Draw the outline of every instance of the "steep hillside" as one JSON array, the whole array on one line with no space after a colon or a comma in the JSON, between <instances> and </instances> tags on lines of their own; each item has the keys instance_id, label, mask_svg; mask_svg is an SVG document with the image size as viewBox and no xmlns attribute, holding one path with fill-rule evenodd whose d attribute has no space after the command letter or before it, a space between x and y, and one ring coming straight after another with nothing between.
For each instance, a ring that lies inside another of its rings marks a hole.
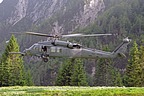
<instances>
[{"instance_id":1,"label":"steep hillside","mask_svg":"<svg viewBox=\"0 0 144 96\"><path fill-rule=\"evenodd\" d=\"M84 28L94 22L98 16L98 15L104 11L105 7L103 0L4 0L2 4L0 4L0 15L0 42L2 46L0 46L1 51L2 50L4 49L5 41L8 40L8 39L11 34L8 33L15 31L17 32L32 31L45 33L60 34L65 34L73 32L75 30ZM42 63L44 62L39 62L35 61L32 57L29 61L26 57L26 68L31 69L32 71L33 78L36 85L54 85L56 76L62 60L56 59L51 59L48 64ZM17 35L21 50L30 46L34 43L40 40L41 40L41 38L26 36L18 36Z\"/></svg>"},{"instance_id":2,"label":"steep hillside","mask_svg":"<svg viewBox=\"0 0 144 96\"><path fill-rule=\"evenodd\" d=\"M4 0L2 4L0 4L0 13L0 24L1 22L0 29L1 34L0 37L0 41L1 43L3 39L9 32L14 31L24 31L33 30L34 27L38 27L38 30L35 31L42 31L46 33L56 33L58 34L67 33L71 32L80 27L82 27L82 28L94 22L98 15L98 13L102 12L104 10L105 6L103 0L40 0L42 1L36 0Z\"/></svg>"}]
</instances>

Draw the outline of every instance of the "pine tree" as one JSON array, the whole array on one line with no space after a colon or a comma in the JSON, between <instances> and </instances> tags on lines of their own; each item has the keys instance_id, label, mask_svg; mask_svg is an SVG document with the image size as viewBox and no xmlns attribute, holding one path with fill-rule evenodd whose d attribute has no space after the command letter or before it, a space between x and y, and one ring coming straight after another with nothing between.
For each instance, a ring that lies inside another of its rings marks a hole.
<instances>
[{"instance_id":1,"label":"pine tree","mask_svg":"<svg viewBox=\"0 0 144 96\"><path fill-rule=\"evenodd\" d=\"M113 82L113 86L119 86L119 87L123 86L122 80L122 76L121 76L120 72L115 69L114 68L115 73L114 71L113 78L114 76L113 80L114 84Z\"/></svg>"},{"instance_id":2,"label":"pine tree","mask_svg":"<svg viewBox=\"0 0 144 96\"><path fill-rule=\"evenodd\" d=\"M126 68L125 76L124 80L125 86L132 87L134 87L139 86L140 82L140 78L138 77L140 72L139 56L139 52L137 43L135 42L134 42L133 46L130 52L130 57L129 62Z\"/></svg>"},{"instance_id":3,"label":"pine tree","mask_svg":"<svg viewBox=\"0 0 144 96\"><path fill-rule=\"evenodd\" d=\"M141 46L140 49L139 54L140 52L139 56L140 62L139 60L140 64L140 69L141 67L139 74L140 81L139 85L140 87L144 87L144 46Z\"/></svg>"},{"instance_id":4,"label":"pine tree","mask_svg":"<svg viewBox=\"0 0 144 96\"><path fill-rule=\"evenodd\" d=\"M26 80L25 80L24 76L25 77L23 62L22 58L20 58L20 55L16 54L10 54L10 52L19 52L19 48L16 38L15 39L14 35L12 35L9 42L6 47L5 51L2 56L1 63L1 69L0 69L2 73L1 73L2 75L0 79L1 85L2 86L8 86L21 85L25 85Z\"/></svg>"},{"instance_id":5,"label":"pine tree","mask_svg":"<svg viewBox=\"0 0 144 96\"><path fill-rule=\"evenodd\" d=\"M122 86L122 80L120 75L118 71L115 70L117 69L113 67L113 63L112 59L106 58L98 58L96 67L94 85L97 86ZM106 47L105 46L104 50L108 51L108 48Z\"/></svg>"},{"instance_id":6,"label":"pine tree","mask_svg":"<svg viewBox=\"0 0 144 96\"><path fill-rule=\"evenodd\" d=\"M26 80L26 84L27 86L31 86L34 85L31 74L30 70L28 70L26 74L26 78L25 76Z\"/></svg>"},{"instance_id":7,"label":"pine tree","mask_svg":"<svg viewBox=\"0 0 144 96\"><path fill-rule=\"evenodd\" d=\"M105 80L106 82L106 77L105 79L106 75L105 77L106 73L106 63L104 59L103 58L99 58L97 61L96 71L95 75L95 79L94 84L96 86L105 86L106 85Z\"/></svg>"},{"instance_id":8,"label":"pine tree","mask_svg":"<svg viewBox=\"0 0 144 96\"><path fill-rule=\"evenodd\" d=\"M97 63L95 77L94 85L99 86L112 86L113 84L112 85L113 82L111 78L111 75L110 70L112 73L111 67L110 69L111 65L110 67L111 64L111 60L109 59L103 58L99 58L97 61Z\"/></svg>"},{"instance_id":9,"label":"pine tree","mask_svg":"<svg viewBox=\"0 0 144 96\"><path fill-rule=\"evenodd\" d=\"M4 66L3 68L3 64L0 60L0 88L2 86L3 74Z\"/></svg>"},{"instance_id":10,"label":"pine tree","mask_svg":"<svg viewBox=\"0 0 144 96\"><path fill-rule=\"evenodd\" d=\"M74 63L75 63L74 66L73 75L72 73L71 80L71 85L74 86L87 86L88 84L86 79L86 75L83 64L81 60L82 59L76 59Z\"/></svg>"},{"instance_id":11,"label":"pine tree","mask_svg":"<svg viewBox=\"0 0 144 96\"><path fill-rule=\"evenodd\" d=\"M56 84L58 86L70 86L71 84L71 78L73 71L73 64L71 59L67 59L64 63L60 69L57 77Z\"/></svg>"},{"instance_id":12,"label":"pine tree","mask_svg":"<svg viewBox=\"0 0 144 96\"><path fill-rule=\"evenodd\" d=\"M65 61L60 70L57 77L56 84L56 85L61 86L84 86L88 85L87 81L86 80L86 73L85 73L83 65L81 60L79 59L74 60L76 59L69 59Z\"/></svg>"}]
</instances>

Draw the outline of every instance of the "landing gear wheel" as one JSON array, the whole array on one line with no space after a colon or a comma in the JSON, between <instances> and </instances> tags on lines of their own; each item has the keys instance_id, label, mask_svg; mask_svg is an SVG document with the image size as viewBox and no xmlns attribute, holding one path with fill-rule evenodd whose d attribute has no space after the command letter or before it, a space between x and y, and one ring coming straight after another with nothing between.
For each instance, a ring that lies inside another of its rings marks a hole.
<instances>
[{"instance_id":1,"label":"landing gear wheel","mask_svg":"<svg viewBox=\"0 0 144 96\"><path fill-rule=\"evenodd\" d=\"M43 58L44 63L45 62L48 62L48 58Z\"/></svg>"},{"instance_id":2,"label":"landing gear wheel","mask_svg":"<svg viewBox=\"0 0 144 96\"><path fill-rule=\"evenodd\" d=\"M48 59L49 55L47 54L41 54L41 58L42 58L44 62L48 62Z\"/></svg>"}]
</instances>

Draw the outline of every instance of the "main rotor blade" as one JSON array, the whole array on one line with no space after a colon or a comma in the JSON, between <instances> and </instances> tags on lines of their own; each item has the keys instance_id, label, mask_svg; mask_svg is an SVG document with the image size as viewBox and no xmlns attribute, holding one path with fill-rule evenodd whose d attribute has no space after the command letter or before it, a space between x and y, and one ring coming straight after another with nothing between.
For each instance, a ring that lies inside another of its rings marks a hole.
<instances>
[{"instance_id":1,"label":"main rotor blade","mask_svg":"<svg viewBox=\"0 0 144 96\"><path fill-rule=\"evenodd\" d=\"M68 35L62 35L62 37L91 37L100 36L104 36L113 35L111 34L86 34L88 35L82 34L70 34Z\"/></svg>"},{"instance_id":2,"label":"main rotor blade","mask_svg":"<svg viewBox=\"0 0 144 96\"><path fill-rule=\"evenodd\" d=\"M16 32L10 32L13 34L19 34L24 35L25 34L38 36L49 37L54 37L54 36L42 33L34 32L22 32L24 33Z\"/></svg>"},{"instance_id":3,"label":"main rotor blade","mask_svg":"<svg viewBox=\"0 0 144 96\"><path fill-rule=\"evenodd\" d=\"M19 34L25 34L39 36L48 37L59 38L63 37L61 38L65 37L63 38L70 37L91 37L100 36L104 36L113 35L111 34L86 34L88 35L79 33L75 34L62 35L58 36L60 35L50 35L42 33L32 32L26 32L22 33L16 32L12 32L10 33Z\"/></svg>"},{"instance_id":4,"label":"main rotor blade","mask_svg":"<svg viewBox=\"0 0 144 96\"><path fill-rule=\"evenodd\" d=\"M66 35L62 35L62 37L79 37L83 35L84 34L70 34Z\"/></svg>"},{"instance_id":5,"label":"main rotor blade","mask_svg":"<svg viewBox=\"0 0 144 96\"><path fill-rule=\"evenodd\" d=\"M86 35L82 35L82 37L90 37L103 36L108 36L113 34L88 34Z\"/></svg>"},{"instance_id":6,"label":"main rotor blade","mask_svg":"<svg viewBox=\"0 0 144 96\"><path fill-rule=\"evenodd\" d=\"M55 37L47 34L34 32L26 32L26 34L39 36L48 37Z\"/></svg>"}]
</instances>

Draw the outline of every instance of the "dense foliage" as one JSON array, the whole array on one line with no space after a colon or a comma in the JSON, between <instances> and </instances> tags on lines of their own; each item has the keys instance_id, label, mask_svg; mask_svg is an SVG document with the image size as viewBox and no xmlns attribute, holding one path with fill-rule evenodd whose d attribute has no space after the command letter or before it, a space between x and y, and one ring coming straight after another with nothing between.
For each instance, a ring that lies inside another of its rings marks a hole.
<instances>
[{"instance_id":1,"label":"dense foliage","mask_svg":"<svg viewBox=\"0 0 144 96\"><path fill-rule=\"evenodd\" d=\"M119 61L118 59L114 59L112 64L111 64L113 69L117 68L114 66L118 66L118 72L119 70L122 74L122 75L126 74L125 75L124 77L119 74L120 78L119 79L122 84L121 79L124 78L123 82L125 86L143 86L143 67L143 63L142 50L143 46L144 34L143 36L144 28L144 21L143 23L144 16L143 12L144 8L144 1L142 0L104 0L106 4L106 9L99 17L95 23L83 29L82 31L86 33L93 33L97 32L104 33L110 33L114 34L114 36L109 38L108 36L105 40L105 38L100 38L100 41L92 39L94 38L88 40L84 39L80 41L85 41L84 44L89 45L92 47L96 43L98 48L105 47L100 44L104 44L107 45L111 48L113 48L112 46L118 45L120 40L123 38L128 36L130 38L134 41L135 39L138 45L133 45L136 47L129 46L130 49L130 54L128 55L127 53L127 60L122 61L124 60ZM106 73L106 69L112 71L111 67L107 68L109 67L106 68L108 62L106 62L107 59L98 59L97 65L96 67L98 68L96 74L95 80L96 80L94 85L97 85L98 82L103 85L103 84L106 85L105 82L111 80L110 78L107 80L106 81L108 74ZM140 49L139 50L139 46L142 46ZM102 70L103 71L98 71L98 70ZM124 69L119 69L122 68ZM108 37L108 41L107 39ZM127 62L128 60L128 64ZM126 71L125 69L126 67Z\"/></svg>"},{"instance_id":2,"label":"dense foliage","mask_svg":"<svg viewBox=\"0 0 144 96\"><path fill-rule=\"evenodd\" d=\"M87 85L86 75L85 73L83 64L81 60L79 59L68 59L62 66L57 77L56 84L56 85L61 86L71 86L69 85L74 86L87 86L88 84Z\"/></svg>"},{"instance_id":3,"label":"dense foliage","mask_svg":"<svg viewBox=\"0 0 144 96\"><path fill-rule=\"evenodd\" d=\"M143 66L144 68L143 61L142 56L143 56L142 54L144 53L143 48L142 46L141 49L138 49L137 43L135 42L134 41L133 47L131 49L129 62L126 69L125 76L125 80L124 80L125 82L125 86L131 87L135 87L139 86L143 87L144 85L144 79L143 75L144 77Z\"/></svg>"},{"instance_id":4,"label":"dense foliage","mask_svg":"<svg viewBox=\"0 0 144 96\"><path fill-rule=\"evenodd\" d=\"M96 63L97 63L96 67L95 78L94 85L97 86L120 86L124 85L122 83L122 79L118 70L118 69L115 68L113 64L114 64L113 59L109 58L99 58ZM107 47L103 50L108 51L108 48Z\"/></svg>"},{"instance_id":5,"label":"dense foliage","mask_svg":"<svg viewBox=\"0 0 144 96\"><path fill-rule=\"evenodd\" d=\"M2 56L0 63L0 86L12 86L16 85L14 86L19 85L32 85L28 83L30 82L30 79L27 78L30 78L26 76L26 72L25 72L22 58L20 58L20 55L16 54L12 54L9 52L19 52L19 46L14 35L12 35L10 40L9 41L9 42L6 47L5 51Z\"/></svg>"}]
</instances>

